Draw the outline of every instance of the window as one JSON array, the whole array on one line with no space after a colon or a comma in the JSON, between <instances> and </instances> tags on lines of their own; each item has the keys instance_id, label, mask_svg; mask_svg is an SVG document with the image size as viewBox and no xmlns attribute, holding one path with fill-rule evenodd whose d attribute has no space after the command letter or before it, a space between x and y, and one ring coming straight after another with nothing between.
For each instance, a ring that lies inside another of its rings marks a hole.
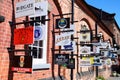
<instances>
[{"instance_id":1,"label":"window","mask_svg":"<svg viewBox=\"0 0 120 80\"><path fill-rule=\"evenodd\" d=\"M33 69L50 68L48 67L51 65L47 64L47 60L46 62L47 58L47 45L46 47L47 43L47 29L48 25L47 27L47 21L43 21L41 22L37 22L31 23L32 27L33 25L35 30L35 27L40 26L45 28L45 31L43 32L44 36L44 39L42 40L36 40L34 37L34 44L30 45L29 44L29 49L32 50L30 54L31 55L33 56ZM36 17L30 17L31 20L40 20L47 19L47 16L36 16L38 17L34 16Z\"/></svg>"}]
</instances>

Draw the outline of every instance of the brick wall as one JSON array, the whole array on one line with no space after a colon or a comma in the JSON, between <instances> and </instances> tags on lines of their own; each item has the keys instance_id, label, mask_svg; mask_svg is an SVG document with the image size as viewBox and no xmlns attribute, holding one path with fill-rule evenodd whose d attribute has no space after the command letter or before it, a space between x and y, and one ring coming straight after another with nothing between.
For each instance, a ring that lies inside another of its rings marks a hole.
<instances>
[{"instance_id":1,"label":"brick wall","mask_svg":"<svg viewBox=\"0 0 120 80\"><path fill-rule=\"evenodd\" d=\"M9 70L10 66L9 68L10 61L9 58L10 60L9 54L7 50L8 47L10 47L11 37L11 33L10 26L8 22L11 21L12 21L12 3L11 1L13 0L3 0L5 1L0 0L0 5L2 9L0 9L0 15L5 16L5 22L1 23L0 24L0 80L11 80L12 78L11 79L7 77L13 77L13 80L37 80L39 79L52 77L52 73L51 75L52 71L51 68L47 70L39 70L33 71L33 73L32 74L18 73L9 74ZM51 64L52 60L52 55L51 51L52 43L52 35L51 31L53 26L52 17L53 19L52 14L55 13L53 14L58 14L58 12L54 3L53 4L53 0L48 0L51 6L51 10L49 15L51 20L49 21L49 25L48 36L49 34L48 42L49 46L48 44L47 55L48 59L47 57L47 62ZM54 71L55 72L55 76L56 76L59 74L56 72L58 68L57 67L56 65ZM15 20L18 22L23 20L26 18L20 18ZM16 0L15 2L17 2Z\"/></svg>"}]
</instances>

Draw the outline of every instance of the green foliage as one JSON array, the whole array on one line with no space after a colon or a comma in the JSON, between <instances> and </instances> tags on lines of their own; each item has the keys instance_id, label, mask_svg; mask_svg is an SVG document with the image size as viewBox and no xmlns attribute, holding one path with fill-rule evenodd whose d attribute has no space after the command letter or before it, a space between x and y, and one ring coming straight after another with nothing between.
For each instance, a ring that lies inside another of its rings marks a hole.
<instances>
[{"instance_id":1,"label":"green foliage","mask_svg":"<svg viewBox=\"0 0 120 80\"><path fill-rule=\"evenodd\" d=\"M102 76L98 76L97 78L96 76L96 80L104 80L106 79Z\"/></svg>"}]
</instances>

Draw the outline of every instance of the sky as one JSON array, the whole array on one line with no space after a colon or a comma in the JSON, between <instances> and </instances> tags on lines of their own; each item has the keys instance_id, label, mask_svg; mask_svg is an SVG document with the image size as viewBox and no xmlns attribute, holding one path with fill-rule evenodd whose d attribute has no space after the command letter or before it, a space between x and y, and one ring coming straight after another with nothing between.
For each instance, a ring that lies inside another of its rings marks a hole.
<instances>
[{"instance_id":1,"label":"sky","mask_svg":"<svg viewBox=\"0 0 120 80\"><path fill-rule=\"evenodd\" d=\"M99 9L101 9L106 12L111 13L115 13L116 15L115 14L115 19L119 27L120 27L120 0L85 0L87 3L88 4L93 6Z\"/></svg>"}]
</instances>

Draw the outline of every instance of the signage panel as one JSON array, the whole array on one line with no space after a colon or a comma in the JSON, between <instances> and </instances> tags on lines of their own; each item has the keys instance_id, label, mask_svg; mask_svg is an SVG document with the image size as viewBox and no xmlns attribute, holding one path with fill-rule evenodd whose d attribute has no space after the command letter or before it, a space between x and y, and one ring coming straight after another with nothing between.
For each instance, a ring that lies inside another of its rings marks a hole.
<instances>
[{"instance_id":1,"label":"signage panel","mask_svg":"<svg viewBox=\"0 0 120 80\"><path fill-rule=\"evenodd\" d=\"M28 73L32 73L32 56L14 56L13 60L12 71L15 72L19 72Z\"/></svg>"},{"instance_id":2,"label":"signage panel","mask_svg":"<svg viewBox=\"0 0 120 80\"><path fill-rule=\"evenodd\" d=\"M55 37L55 44L56 46L60 46L70 44L71 40L71 34L69 34L63 33L65 34L57 35Z\"/></svg>"},{"instance_id":3,"label":"signage panel","mask_svg":"<svg viewBox=\"0 0 120 80\"><path fill-rule=\"evenodd\" d=\"M14 31L14 45L23 44L32 44L33 42L33 27L26 27L28 28L24 28L16 29Z\"/></svg>"},{"instance_id":4,"label":"signage panel","mask_svg":"<svg viewBox=\"0 0 120 80\"><path fill-rule=\"evenodd\" d=\"M90 32L83 32L81 33L80 34L80 42L90 42Z\"/></svg>"},{"instance_id":5,"label":"signage panel","mask_svg":"<svg viewBox=\"0 0 120 80\"><path fill-rule=\"evenodd\" d=\"M67 66L68 69L75 69L75 58L71 58L70 60L69 58L69 64Z\"/></svg>"},{"instance_id":6,"label":"signage panel","mask_svg":"<svg viewBox=\"0 0 120 80\"><path fill-rule=\"evenodd\" d=\"M35 26L34 35L35 40L44 40L45 39L46 27L42 25L43 26Z\"/></svg>"},{"instance_id":7,"label":"signage panel","mask_svg":"<svg viewBox=\"0 0 120 80\"><path fill-rule=\"evenodd\" d=\"M94 63L93 59L94 61L94 57L82 57L80 60L80 67L88 67L92 66L93 62Z\"/></svg>"},{"instance_id":8,"label":"signage panel","mask_svg":"<svg viewBox=\"0 0 120 80\"><path fill-rule=\"evenodd\" d=\"M46 16L48 13L48 1L43 1L35 3L35 14L34 15L30 15L30 17L39 16Z\"/></svg>"},{"instance_id":9,"label":"signage panel","mask_svg":"<svg viewBox=\"0 0 120 80\"><path fill-rule=\"evenodd\" d=\"M90 60L80 60L80 67L86 67L91 66Z\"/></svg>"},{"instance_id":10,"label":"signage panel","mask_svg":"<svg viewBox=\"0 0 120 80\"><path fill-rule=\"evenodd\" d=\"M85 46L82 47L81 45L80 50L80 54L90 54L90 51L91 47Z\"/></svg>"},{"instance_id":11,"label":"signage panel","mask_svg":"<svg viewBox=\"0 0 120 80\"><path fill-rule=\"evenodd\" d=\"M35 1L34 3L35 0L27 0L25 1L24 1L16 3L16 7L15 10L16 8L15 12L15 16L16 18L26 16L33 15L35 12L35 10L34 7L35 9L34 5Z\"/></svg>"},{"instance_id":12,"label":"signage panel","mask_svg":"<svg viewBox=\"0 0 120 80\"><path fill-rule=\"evenodd\" d=\"M62 65L67 65L69 62L69 54L55 54L55 64Z\"/></svg>"},{"instance_id":13,"label":"signage panel","mask_svg":"<svg viewBox=\"0 0 120 80\"><path fill-rule=\"evenodd\" d=\"M61 19L56 19L56 29L59 29L70 28L70 18L59 18Z\"/></svg>"},{"instance_id":14,"label":"signage panel","mask_svg":"<svg viewBox=\"0 0 120 80\"><path fill-rule=\"evenodd\" d=\"M102 64L101 60L99 56L98 57L94 56L94 61L93 59L94 63L91 65L96 66L101 66Z\"/></svg>"},{"instance_id":15,"label":"signage panel","mask_svg":"<svg viewBox=\"0 0 120 80\"><path fill-rule=\"evenodd\" d=\"M63 45L61 48L62 49L67 49L65 50L69 49L71 51L75 51L76 47L75 41L71 41L70 44Z\"/></svg>"}]
</instances>

